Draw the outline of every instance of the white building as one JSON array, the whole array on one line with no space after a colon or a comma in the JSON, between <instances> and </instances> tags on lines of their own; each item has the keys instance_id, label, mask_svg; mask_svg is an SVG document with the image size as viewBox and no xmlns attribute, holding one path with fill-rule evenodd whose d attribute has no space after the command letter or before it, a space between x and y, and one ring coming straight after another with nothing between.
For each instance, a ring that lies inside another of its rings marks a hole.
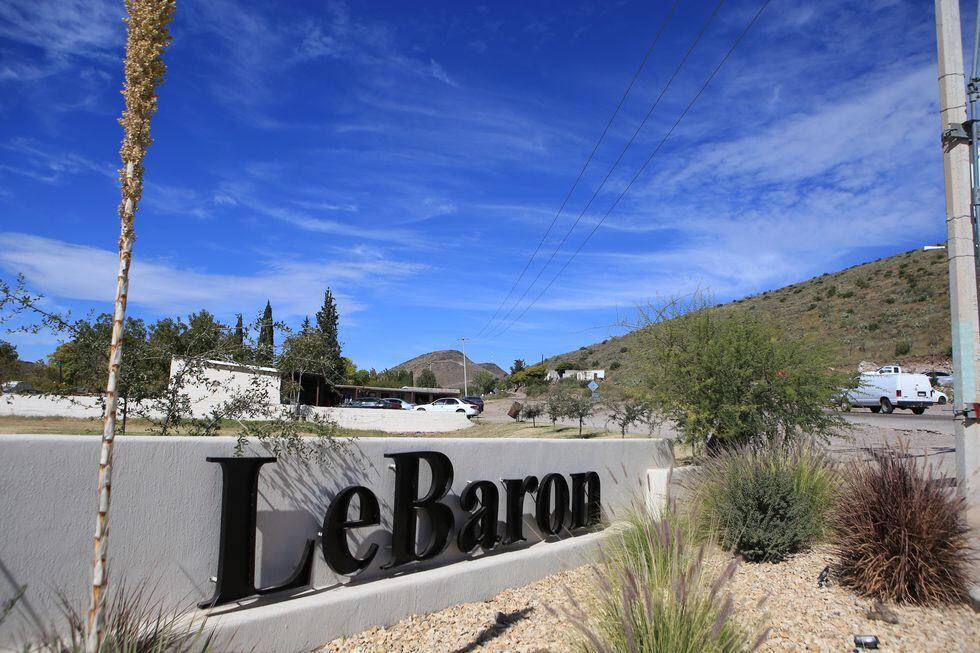
<instances>
[{"instance_id":1,"label":"white building","mask_svg":"<svg viewBox=\"0 0 980 653\"><path fill-rule=\"evenodd\" d=\"M567 370L560 374L555 370L549 370L546 375L545 379L552 382L556 381L570 379L581 381L604 380L605 376L605 369L598 369L596 370Z\"/></svg>"},{"instance_id":2,"label":"white building","mask_svg":"<svg viewBox=\"0 0 980 653\"><path fill-rule=\"evenodd\" d=\"M233 398L248 394L260 403L278 407L281 403L280 394L281 382L280 373L276 368L242 364L225 361L210 360L189 362L184 359L174 357L171 362L170 375L170 384L188 398L194 415L203 415L215 408L222 407Z\"/></svg>"}]
</instances>

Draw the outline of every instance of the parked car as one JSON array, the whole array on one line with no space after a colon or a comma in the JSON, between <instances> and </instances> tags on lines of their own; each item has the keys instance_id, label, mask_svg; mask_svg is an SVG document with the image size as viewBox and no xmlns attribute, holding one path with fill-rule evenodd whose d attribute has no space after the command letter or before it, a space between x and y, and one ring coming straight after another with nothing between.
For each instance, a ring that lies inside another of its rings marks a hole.
<instances>
[{"instance_id":1,"label":"parked car","mask_svg":"<svg viewBox=\"0 0 980 653\"><path fill-rule=\"evenodd\" d=\"M404 410L411 410L415 408L415 404L409 402L399 398L384 398L383 401L387 403L389 408Z\"/></svg>"},{"instance_id":2,"label":"parked car","mask_svg":"<svg viewBox=\"0 0 980 653\"><path fill-rule=\"evenodd\" d=\"M479 410L473 405L461 399L455 398L443 398L434 401L428 404L417 406L414 410L421 411L452 412L463 413L470 417L474 416L479 414Z\"/></svg>"},{"instance_id":3,"label":"parked car","mask_svg":"<svg viewBox=\"0 0 980 653\"><path fill-rule=\"evenodd\" d=\"M484 410L484 401L481 397L477 396L465 396L461 398L464 401L471 404L477 408L481 414Z\"/></svg>"},{"instance_id":4,"label":"parked car","mask_svg":"<svg viewBox=\"0 0 980 653\"><path fill-rule=\"evenodd\" d=\"M906 373L898 366L885 366L873 373L861 373L858 387L847 392L845 399L846 407L867 407L874 413L891 414L895 408L908 409L918 415L923 414L926 409L937 403L941 403L938 392L932 387L929 377L924 374Z\"/></svg>"},{"instance_id":5,"label":"parked car","mask_svg":"<svg viewBox=\"0 0 980 653\"><path fill-rule=\"evenodd\" d=\"M3 383L0 387L0 392L11 394L31 394L35 393L34 387L30 382L22 381L10 381Z\"/></svg>"},{"instance_id":6,"label":"parked car","mask_svg":"<svg viewBox=\"0 0 980 653\"><path fill-rule=\"evenodd\" d=\"M935 370L936 371L925 372L935 386L952 387L954 383L954 378L952 374L947 372Z\"/></svg>"},{"instance_id":7,"label":"parked car","mask_svg":"<svg viewBox=\"0 0 980 653\"><path fill-rule=\"evenodd\" d=\"M359 408L384 409L390 407L382 399L375 397L361 397L363 398L354 399L344 405L348 407Z\"/></svg>"}]
</instances>

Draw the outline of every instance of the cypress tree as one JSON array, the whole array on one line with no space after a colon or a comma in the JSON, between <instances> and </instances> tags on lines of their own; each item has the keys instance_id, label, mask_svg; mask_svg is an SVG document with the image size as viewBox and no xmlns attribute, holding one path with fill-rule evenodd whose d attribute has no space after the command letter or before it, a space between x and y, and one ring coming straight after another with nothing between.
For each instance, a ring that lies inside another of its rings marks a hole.
<instances>
[{"instance_id":1,"label":"cypress tree","mask_svg":"<svg viewBox=\"0 0 980 653\"><path fill-rule=\"evenodd\" d=\"M256 363L263 365L271 365L273 361L274 351L274 340L273 317L271 303L267 299L267 305L264 311L261 323L256 354Z\"/></svg>"},{"instance_id":2,"label":"cypress tree","mask_svg":"<svg viewBox=\"0 0 980 653\"><path fill-rule=\"evenodd\" d=\"M237 313L237 320L232 341L232 359L238 362L245 362L245 357L244 328L243 323L243 317L241 313Z\"/></svg>"},{"instance_id":3,"label":"cypress tree","mask_svg":"<svg viewBox=\"0 0 980 653\"><path fill-rule=\"evenodd\" d=\"M343 382L345 367L342 357L338 334L338 322L339 318L334 297L330 288L326 288L323 305L316 315L317 330L321 336L323 349L322 354L324 366L328 373L328 381L335 383Z\"/></svg>"}]
</instances>

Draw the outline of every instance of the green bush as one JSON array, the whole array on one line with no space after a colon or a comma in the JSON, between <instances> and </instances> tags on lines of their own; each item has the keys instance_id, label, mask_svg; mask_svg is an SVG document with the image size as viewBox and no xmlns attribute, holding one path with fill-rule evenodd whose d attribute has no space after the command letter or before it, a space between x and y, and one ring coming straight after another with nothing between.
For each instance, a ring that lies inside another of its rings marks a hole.
<instances>
[{"instance_id":1,"label":"green bush","mask_svg":"<svg viewBox=\"0 0 980 653\"><path fill-rule=\"evenodd\" d=\"M894 304L895 302L896 301L894 297L888 297L885 299L885 303L891 305L889 304Z\"/></svg>"},{"instance_id":2,"label":"green bush","mask_svg":"<svg viewBox=\"0 0 980 653\"><path fill-rule=\"evenodd\" d=\"M911 350L911 344L907 341L898 341L895 346L895 355L900 356L907 355Z\"/></svg>"},{"instance_id":3,"label":"green bush","mask_svg":"<svg viewBox=\"0 0 980 653\"><path fill-rule=\"evenodd\" d=\"M644 312L653 319L651 327L637 333L644 339L643 355L635 357L643 367L644 394L649 397L652 407L677 425L684 441L698 447L718 441L733 444L744 443L760 437L772 440L805 436L829 437L843 424L840 416L828 411L841 390L854 384L853 375L831 372L828 348L808 338L796 336L769 321L744 314L726 314L696 303L691 311L673 302L664 309Z\"/></svg>"},{"instance_id":4,"label":"green bush","mask_svg":"<svg viewBox=\"0 0 980 653\"><path fill-rule=\"evenodd\" d=\"M777 445L755 446L751 445L721 452L707 460L688 483L691 493L689 505L698 507L692 519L699 538L714 537L727 549L741 555L750 562L777 562L827 536L838 478L835 471L823 451L808 447Z\"/></svg>"},{"instance_id":5,"label":"green bush","mask_svg":"<svg viewBox=\"0 0 980 653\"><path fill-rule=\"evenodd\" d=\"M965 597L970 565L968 535L963 500L957 497L953 488L936 483L931 469L901 449L887 449L876 453L871 463L852 463L841 491L840 501L833 520L835 550L837 554L836 574L842 583L864 596L902 602L929 604L956 602Z\"/></svg>"},{"instance_id":6,"label":"green bush","mask_svg":"<svg viewBox=\"0 0 980 653\"><path fill-rule=\"evenodd\" d=\"M705 548L690 547L680 530L667 521L657 522L642 512L631 514L610 539L594 568L596 573L594 600L587 610L574 599L565 611L568 622L581 633L575 645L578 651L636 652L640 653L685 652L733 653L756 650L766 640L768 628L751 641L748 631L733 618L733 603L730 595L724 594L724 589L736 570L737 562L733 561L717 573L709 574L704 563Z\"/></svg>"},{"instance_id":7,"label":"green bush","mask_svg":"<svg viewBox=\"0 0 980 653\"><path fill-rule=\"evenodd\" d=\"M837 289L836 285L830 285L826 290L826 295L828 298L832 297L836 294L837 290Z\"/></svg>"},{"instance_id":8,"label":"green bush","mask_svg":"<svg viewBox=\"0 0 980 653\"><path fill-rule=\"evenodd\" d=\"M618 361L613 361L610 365L610 370L616 370L620 368L622 364Z\"/></svg>"}]
</instances>

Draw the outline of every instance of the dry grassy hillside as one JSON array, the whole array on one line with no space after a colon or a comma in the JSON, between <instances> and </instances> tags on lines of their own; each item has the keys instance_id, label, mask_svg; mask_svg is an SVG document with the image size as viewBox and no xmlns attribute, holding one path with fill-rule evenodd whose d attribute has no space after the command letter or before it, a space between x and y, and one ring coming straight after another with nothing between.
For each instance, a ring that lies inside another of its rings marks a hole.
<instances>
[{"instance_id":1,"label":"dry grassy hillside","mask_svg":"<svg viewBox=\"0 0 980 653\"><path fill-rule=\"evenodd\" d=\"M411 370L416 377L425 369L431 369L435 374L440 387L453 388L462 388L464 384L462 361L463 363L463 353L458 350L440 350L424 354L404 362L391 368L394 371L405 369ZM471 380L478 372L485 371L499 377L505 376L504 371L494 364L478 364L467 357L466 362L468 375Z\"/></svg>"},{"instance_id":2,"label":"dry grassy hillside","mask_svg":"<svg viewBox=\"0 0 980 653\"><path fill-rule=\"evenodd\" d=\"M718 306L718 310L749 312L772 320L794 333L805 333L826 343L833 350L835 363L842 368L855 367L860 361L899 362L949 357L950 335L946 252L916 250L820 276L803 282ZM642 329L548 359L545 364L552 367L565 360L578 367L606 368L608 380L616 384L628 384L637 377L642 341Z\"/></svg>"}]
</instances>

